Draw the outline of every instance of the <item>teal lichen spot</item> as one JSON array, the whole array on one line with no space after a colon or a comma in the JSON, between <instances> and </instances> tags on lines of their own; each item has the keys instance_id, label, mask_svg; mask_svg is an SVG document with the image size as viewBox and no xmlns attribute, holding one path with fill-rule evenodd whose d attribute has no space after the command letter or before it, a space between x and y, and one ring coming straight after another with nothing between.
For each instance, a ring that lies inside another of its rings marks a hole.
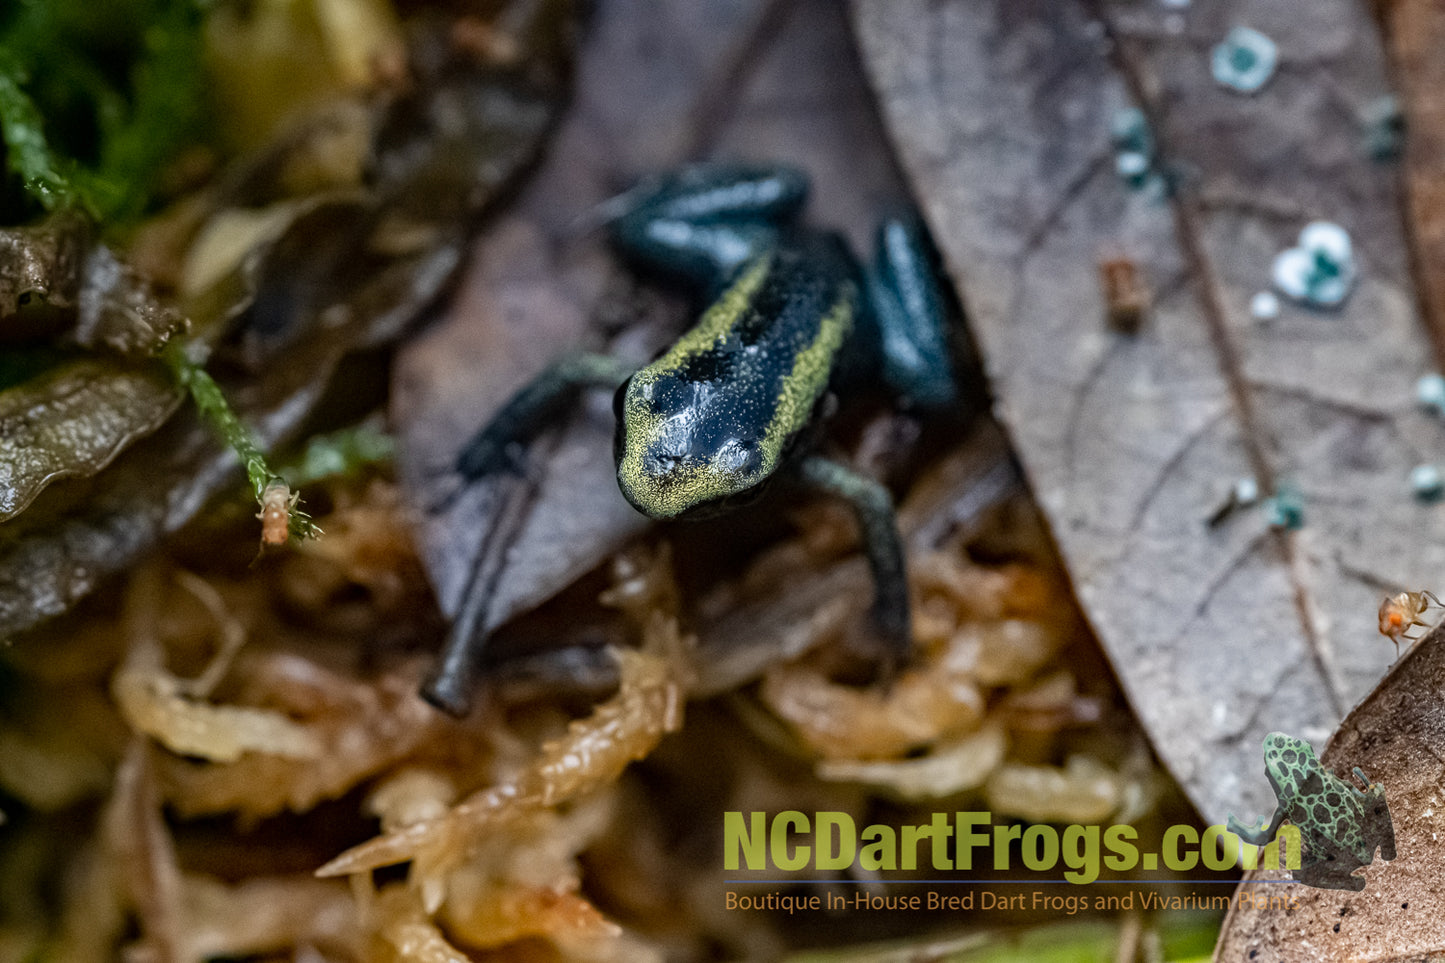
<instances>
[{"instance_id":1,"label":"teal lichen spot","mask_svg":"<svg viewBox=\"0 0 1445 963\"><path fill-rule=\"evenodd\" d=\"M1289 483L1281 483L1271 497L1264 502L1265 517L1272 528L1287 530L1298 530L1304 525L1304 502L1303 495L1297 487Z\"/></svg>"},{"instance_id":2,"label":"teal lichen spot","mask_svg":"<svg viewBox=\"0 0 1445 963\"><path fill-rule=\"evenodd\" d=\"M1431 373L1421 377L1416 384L1416 399L1420 405L1440 417L1445 417L1445 377L1438 373Z\"/></svg>"},{"instance_id":3,"label":"teal lichen spot","mask_svg":"<svg viewBox=\"0 0 1445 963\"><path fill-rule=\"evenodd\" d=\"M1252 94L1260 90L1273 75L1278 59L1277 47L1271 39L1258 31L1245 27L1236 27L1213 49L1211 61L1213 79L1222 86L1241 93Z\"/></svg>"},{"instance_id":4,"label":"teal lichen spot","mask_svg":"<svg viewBox=\"0 0 1445 963\"><path fill-rule=\"evenodd\" d=\"M1120 178L1131 187L1142 188L1157 176L1154 170L1156 150L1154 140L1144 113L1137 108L1120 109L1115 115L1111 124L1111 141L1115 150L1115 168Z\"/></svg>"},{"instance_id":5,"label":"teal lichen spot","mask_svg":"<svg viewBox=\"0 0 1445 963\"><path fill-rule=\"evenodd\" d=\"M1416 498L1422 501L1431 502L1438 501L1445 493L1445 478L1438 467L1432 464L1427 463L1416 466L1411 470L1409 478L1412 490Z\"/></svg>"},{"instance_id":6,"label":"teal lichen spot","mask_svg":"<svg viewBox=\"0 0 1445 963\"><path fill-rule=\"evenodd\" d=\"M1376 161L1390 161L1399 157L1402 151L1405 133L1405 121L1397 98L1393 95L1383 95L1367 103L1359 112L1363 148L1367 156Z\"/></svg>"}]
</instances>

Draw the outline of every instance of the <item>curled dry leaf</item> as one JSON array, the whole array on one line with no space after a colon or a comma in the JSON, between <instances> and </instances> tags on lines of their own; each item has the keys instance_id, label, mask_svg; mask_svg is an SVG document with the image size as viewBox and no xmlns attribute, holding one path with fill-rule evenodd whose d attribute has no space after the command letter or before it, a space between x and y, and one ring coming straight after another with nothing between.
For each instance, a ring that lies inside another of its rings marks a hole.
<instances>
[{"instance_id":1,"label":"curled dry leaf","mask_svg":"<svg viewBox=\"0 0 1445 963\"><path fill-rule=\"evenodd\" d=\"M1067 563L1080 599L1161 756L1209 822L1222 822L1230 808L1266 809L1268 788L1241 775L1256 770L1261 739L1272 728L1320 738L1370 688L1394 654L1372 637L1381 587L1427 585L1440 574L1431 554L1445 536L1445 514L1412 497L1407 476L1445 437L1410 397L1431 356L1417 319L1392 171L1364 156L1353 112L1337 105L1365 102L1389 90L1376 31L1363 5L1337 0L1288 9L1264 0L1195 5L1185 11L1113 0L939 4L926 0L855 0L852 9L866 66L984 354L996 403ZM1272 323L1254 324L1245 306L1269 281L1270 261L1316 218L1338 222L1354 240L1360 276L1344 305L1329 313L1291 306ZM1214 84L1202 38L1222 38L1236 24L1249 24L1277 42L1282 66L1268 86L1249 98ZM1096 273L1101 248L1130 256L1158 298L1136 334L1107 329ZM1115 173L1112 122L1127 107L1143 108L1157 146L1155 188L1167 176L1178 190L1133 189ZM1234 510L1212 529L1205 522L1239 479L1252 476L1264 494L1291 482L1303 494L1303 528L1275 531L1260 508ZM1183 17L1187 30L1170 32L1170 17Z\"/></svg>"},{"instance_id":2,"label":"curled dry leaf","mask_svg":"<svg viewBox=\"0 0 1445 963\"><path fill-rule=\"evenodd\" d=\"M1402 963L1439 958L1445 948L1445 864L1439 857L1445 810L1445 706L1439 695L1445 688L1445 626L1435 626L1345 719L1320 757L1325 768L1344 776L1356 765L1384 787L1397 841L1395 860L1377 858L1362 871L1367 885L1359 892L1311 887L1300 883L1250 884L1255 880L1278 880L1291 875L1283 870L1250 871L1236 893L1214 954L1219 963L1246 959L1259 963L1288 963L1327 959L1347 959L1370 963ZM1265 782L1258 748L1250 780Z\"/></svg>"}]
</instances>

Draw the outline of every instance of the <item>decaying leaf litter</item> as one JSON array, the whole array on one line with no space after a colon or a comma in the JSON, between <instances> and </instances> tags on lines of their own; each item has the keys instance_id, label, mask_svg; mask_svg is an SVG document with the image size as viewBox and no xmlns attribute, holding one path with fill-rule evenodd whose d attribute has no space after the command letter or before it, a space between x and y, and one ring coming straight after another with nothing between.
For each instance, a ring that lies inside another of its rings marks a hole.
<instances>
[{"instance_id":1,"label":"decaying leaf litter","mask_svg":"<svg viewBox=\"0 0 1445 963\"><path fill-rule=\"evenodd\" d=\"M446 59L445 37L436 29L426 42L437 51L423 65L437 74L418 94L399 90L386 99L357 96L239 163L214 188L155 231L151 256L169 264L167 281L186 309L198 340L208 345L228 332L241 349L229 356L238 382L250 371L264 374L237 394L237 405L263 448L293 436L324 394L327 372L349 351L377 347L398 336L443 289L478 210L534 156L561 88L560 64L551 77L499 84L482 70L468 74ZM9 636L61 613L157 542L190 521L231 475L230 454L219 454L204 425L176 421L113 465L92 497L78 497L73 485L6 524L0 549L0 631ZM10 405L26 413L25 431L6 432L7 444L26 444L25 475L12 477L4 500L22 507L51 479L94 472L128 443L155 430L178 399L161 397L105 411L101 408L129 383L131 395L158 391L144 367L85 380L105 360L78 361L74 378L92 393L90 423L74 412L84 402L68 380L28 381L9 390ZM150 305L155 297L141 281L111 291L110 274L82 275L74 296L74 258L54 257L37 291L64 291L57 307L79 304L77 335L88 332L87 301L148 321L120 297ZM438 125L457 105L472 105L476 122L452 131ZM377 173L360 196L357 182L369 162ZM303 277L295 276L297 251L306 251ZM334 152L319 162L315 152L330 147Z\"/></svg>"},{"instance_id":2,"label":"decaying leaf litter","mask_svg":"<svg viewBox=\"0 0 1445 963\"><path fill-rule=\"evenodd\" d=\"M1015 483L998 439L982 430L914 485L904 524L925 557L918 567L929 664L960 674L939 680L922 671L890 696L833 684L823 664L776 665L847 632L869 595L863 566L848 559L850 527L826 506L797 510L801 533L732 577L719 577L678 530L675 551L702 652L686 669L665 661L659 698L629 717L628 685L569 727L547 705L517 704L510 727L493 711L459 724L437 717L413 696L435 626L416 625L423 586L405 545L416 526L385 487L336 488L327 537L354 532L339 548L297 551L252 584L212 572L191 600L168 611L155 594L185 595L185 572L149 568L124 586L122 632L106 621L43 629L22 669L74 695L73 717L114 720L104 675L131 726L174 750L80 742L59 717L12 739L48 777L40 783L11 771L7 786L61 785L70 800L94 797L124 753L126 778L114 784L107 828L65 890L86 912L63 921L61 943L79 958L108 945L136 912L145 944L164 959L309 947L327 958L454 959L453 940L474 950L542 936L553 954L642 960L650 947L723 939L739 955L776 956L788 931L716 915L717 879L697 869L717 859L714 826L695 826L690 852L670 854L657 834L708 798L717 808L845 808L863 818L883 792L895 800L928 800L981 786L997 811L1044 819L1149 819L1158 785L1147 755L1112 706L1105 674L1078 657L1081 636L1040 532L1009 494ZM502 318L557 305L568 342L632 337L640 357L681 307L621 277L597 243L574 242L575 217L638 174L690 154L725 152L802 162L819 184L813 216L847 229L861 250L883 200L902 198L881 143L860 149L867 102L826 69L845 38L831 6L806 3L791 15L790 39L753 63L755 46L780 24L775 4L716 5L652 26L697 70L694 88L640 79L638 92L670 91L680 115L697 103L736 123L709 121L647 147L642 114L603 97L608 84L584 82L646 63L634 56L608 62L601 39L645 47L659 35L630 32L636 10L621 2L595 12L581 67L585 92L518 213L493 229L478 258L493 281L479 295ZM521 499L504 579L523 552L536 557L509 604L523 610L604 562L635 522L615 512L583 530L593 547L563 560L530 526L557 524L551 505L620 503L606 465L606 420L582 414L545 463L541 492ZM643 751L676 721L676 679L698 677L698 691L723 691L765 675L760 693L697 707L714 751L691 750L697 728L659 746L640 784L633 777L559 812L546 752L567 758L567 739L607 739L623 755ZM371 834L357 829L357 792L326 803L369 781L369 807L387 833L424 837L445 860L411 868L411 884L350 890L293 876ZM445 229L438 247L407 248L399 311L385 294L359 299L382 326L357 336L361 344L394 335L454 263L458 249ZM403 477L427 506L455 442L484 412L458 417L447 401L446 443L428 450L418 414L398 405ZM350 257L327 243L327 228L367 221L346 201L305 210L271 250L274 264L315 249L320 277ZM287 369L295 386L331 351L268 338L291 327L272 318L237 348L238 360ZM136 451L95 475L93 499L64 483L41 495L57 504L95 504L115 481L154 496L154 465ZM469 575L471 551L437 551L436 535L472 528L466 516L431 521L427 562L443 593ZM81 595L100 577L67 541L59 558L37 523L29 557L72 567L60 605ZM593 614L562 629L599 653L587 670L614 665L598 641L629 643L637 628ZM905 420L880 419L861 429L863 452L886 465L917 433ZM249 839L155 815L160 799L179 817L228 813L257 828ZM193 512L222 482L226 462L209 454L213 466L167 502ZM613 598L627 607L628 586L668 581L655 555L623 572ZM279 428L256 425L263 439L294 432L305 406L271 387ZM506 811L507 839L478 836L466 820L490 806ZM587 678L571 660L541 658L543 685ZM516 632L523 645L557 630L556 604ZM610 580L604 566L559 604L576 608ZM311 813L314 838L286 839L286 810ZM175 740L175 727L209 729L227 738L205 745ZM870 720L877 745L851 754L859 718ZM158 519L129 540L137 556L168 523ZM627 157L594 167L561 163L568 145L581 157ZM737 106L707 85L720 79L750 92ZM576 206L540 200L575 177ZM369 641L359 675L355 636L335 629L341 616ZM205 569L205 551L181 538L181 563ZM151 868L118 887L112 876L126 860ZM216 851L257 870L238 882ZM1025 783L1050 787L1033 799L998 788ZM973 695L940 704L936 682ZM699 775L698 756L734 763ZM283 905L315 907L315 914L260 912ZM215 451L209 437L192 428L195 450ZM494 35L467 30L463 36L490 49ZM577 853L589 850L584 897ZM1115 735L1088 728L1104 712ZM523 254L501 265L493 245ZM268 866L267 845L292 855ZM538 127L523 123L522 148Z\"/></svg>"},{"instance_id":3,"label":"decaying leaf litter","mask_svg":"<svg viewBox=\"0 0 1445 963\"><path fill-rule=\"evenodd\" d=\"M1163 759L1211 823L1242 807L1267 808L1267 787L1252 777L1264 732L1280 728L1319 742L1383 673L1394 653L1375 636L1375 615L1383 592L1429 586L1438 573L1445 514L1413 496L1409 473L1441 448L1442 424L1414 402L1415 383L1435 362L1415 308L1394 169L1365 153L1358 110L1390 90L1378 30L1362 6L1345 3L1286 8L1263 3L1201 4L948 4L859 2L852 7L864 54L901 154L957 281L989 373L996 404L1067 561L1079 596ZM1344 227L1359 271L1345 302L1330 311L1287 303L1276 319L1256 321L1247 305L1271 285L1270 266L1316 220ZM1135 259L1157 296L1138 335L1113 332L1103 324L1094 265L1106 247ZM1274 40L1280 60L1272 78L1252 96L1223 88L1211 74L1210 52L1233 26L1247 24ZM1169 191L1133 187L1116 170L1115 120L1129 108L1143 109ZM1240 479L1254 479L1262 497L1290 493L1303 524L1275 527L1260 503L1205 524Z\"/></svg>"}]
</instances>

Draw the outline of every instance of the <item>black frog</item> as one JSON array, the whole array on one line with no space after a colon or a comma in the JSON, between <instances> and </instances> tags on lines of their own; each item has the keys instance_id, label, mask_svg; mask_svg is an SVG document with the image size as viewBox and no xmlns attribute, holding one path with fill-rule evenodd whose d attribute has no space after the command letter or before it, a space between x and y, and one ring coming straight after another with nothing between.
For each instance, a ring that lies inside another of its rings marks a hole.
<instances>
[{"instance_id":1,"label":"black frog","mask_svg":"<svg viewBox=\"0 0 1445 963\"><path fill-rule=\"evenodd\" d=\"M871 618L891 660L903 659L912 646L905 562L889 492L880 483L815 453L809 442L832 397L881 383L913 407L935 409L954 405L960 394L947 339L948 313L928 240L916 218L887 219L879 228L876 258L867 268L859 264L839 235L796 223L807 194L808 179L796 169L707 164L691 166L648 181L620 199L624 211L611 224L613 246L640 267L689 283L707 303L693 327L653 361L637 371L611 357L589 354L563 357L521 390L463 447L456 469L468 481L508 468L515 452L586 388L612 388L617 422L614 449L619 490L636 509L653 518L700 518L732 510L756 500L776 477L786 476L845 498L854 509L876 586ZM484 638L459 621L422 695L439 708L458 715L468 710L474 670Z\"/></svg>"}]
</instances>

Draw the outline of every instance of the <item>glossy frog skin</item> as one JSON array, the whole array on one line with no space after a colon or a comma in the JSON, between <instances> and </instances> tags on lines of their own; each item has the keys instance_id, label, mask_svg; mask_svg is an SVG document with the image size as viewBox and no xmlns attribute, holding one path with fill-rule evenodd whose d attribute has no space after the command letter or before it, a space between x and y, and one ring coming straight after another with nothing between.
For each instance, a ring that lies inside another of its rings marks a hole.
<instances>
[{"instance_id":1,"label":"glossy frog skin","mask_svg":"<svg viewBox=\"0 0 1445 963\"><path fill-rule=\"evenodd\" d=\"M465 447L456 467L468 481L509 467L514 449L544 428L585 388L613 388L617 426L614 449L619 490L638 511L658 519L712 516L754 501L780 476L825 490L850 501L858 521L876 587L872 618L891 660L904 658L911 644L905 564L889 494L879 483L813 453L810 443L831 396L847 396L866 384L882 384L914 407L941 408L954 403L958 395L946 337L947 316L927 240L913 220L888 220L879 228L877 256L865 269L838 235L795 223L807 193L807 177L790 169L699 165L649 180L615 202L623 210L611 225L614 247L640 269L685 283L700 294L705 305L693 326L650 364L634 372L605 355L574 355L561 359L513 397ZM485 641L476 628L484 609L473 586L450 636L436 671L422 692L431 703L455 714L467 712L479 651Z\"/></svg>"},{"instance_id":2,"label":"glossy frog skin","mask_svg":"<svg viewBox=\"0 0 1445 963\"><path fill-rule=\"evenodd\" d=\"M1310 744L1280 732L1271 732L1264 741L1265 769L1279 803L1272 820L1245 827L1230 815L1228 829L1253 845L1268 845L1286 818L1300 829L1304 852L1295 879L1311 886L1362 891L1366 880L1353 874L1355 870L1372 862L1378 846L1385 861L1396 857L1393 825L1383 786L1370 782L1358 766L1352 772L1367 787L1364 791L1323 768Z\"/></svg>"}]
</instances>

